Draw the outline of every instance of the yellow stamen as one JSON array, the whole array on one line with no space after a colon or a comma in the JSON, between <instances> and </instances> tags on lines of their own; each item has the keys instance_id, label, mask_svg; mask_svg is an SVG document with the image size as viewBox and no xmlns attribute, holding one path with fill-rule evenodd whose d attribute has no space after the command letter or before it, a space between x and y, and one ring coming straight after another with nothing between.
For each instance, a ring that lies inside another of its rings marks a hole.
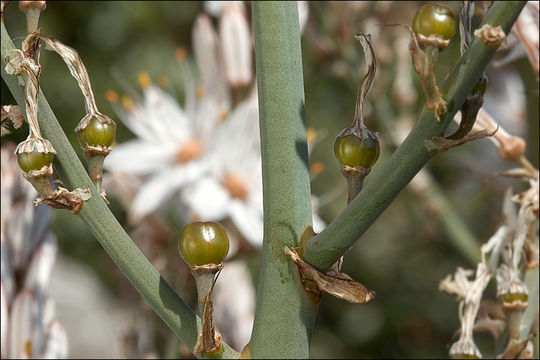
<instances>
[{"instance_id":1,"label":"yellow stamen","mask_svg":"<svg viewBox=\"0 0 540 360\"><path fill-rule=\"evenodd\" d=\"M203 152L204 148L203 144L199 140L195 139L189 139L180 150L177 155L177 160L181 163L185 163L201 156Z\"/></svg>"},{"instance_id":2,"label":"yellow stamen","mask_svg":"<svg viewBox=\"0 0 540 360\"><path fill-rule=\"evenodd\" d=\"M227 110L226 110L222 108L221 107L218 111L218 116L220 121L224 121L227 118L228 114Z\"/></svg>"},{"instance_id":3,"label":"yellow stamen","mask_svg":"<svg viewBox=\"0 0 540 360\"><path fill-rule=\"evenodd\" d=\"M30 340L29 340L25 342L24 347L24 351L28 358L31 358L32 352L32 344Z\"/></svg>"},{"instance_id":4,"label":"yellow stamen","mask_svg":"<svg viewBox=\"0 0 540 360\"><path fill-rule=\"evenodd\" d=\"M117 103L119 99L118 93L113 90L108 90L105 92L105 96L108 101L112 103Z\"/></svg>"},{"instance_id":5,"label":"yellow stamen","mask_svg":"<svg viewBox=\"0 0 540 360\"><path fill-rule=\"evenodd\" d=\"M324 164L321 162L314 162L310 167L310 172L312 175L316 175L324 171Z\"/></svg>"},{"instance_id":6,"label":"yellow stamen","mask_svg":"<svg viewBox=\"0 0 540 360\"><path fill-rule=\"evenodd\" d=\"M307 131L307 140L308 144L312 144L315 140L317 137L317 132L316 130L312 128L308 128Z\"/></svg>"},{"instance_id":7,"label":"yellow stamen","mask_svg":"<svg viewBox=\"0 0 540 360\"><path fill-rule=\"evenodd\" d=\"M147 87L151 84L151 80L149 75L145 72L142 72L138 74L137 79L138 82L142 89Z\"/></svg>"},{"instance_id":8,"label":"yellow stamen","mask_svg":"<svg viewBox=\"0 0 540 360\"><path fill-rule=\"evenodd\" d=\"M121 104L127 111L131 111L133 107L133 101L130 97L126 95L122 95L121 100Z\"/></svg>"},{"instance_id":9,"label":"yellow stamen","mask_svg":"<svg viewBox=\"0 0 540 360\"><path fill-rule=\"evenodd\" d=\"M197 87L196 92L196 97L199 99L203 97L206 93L206 88L202 85L201 85Z\"/></svg>"},{"instance_id":10,"label":"yellow stamen","mask_svg":"<svg viewBox=\"0 0 540 360\"><path fill-rule=\"evenodd\" d=\"M166 88L169 86L170 82L169 78L168 77L164 75L160 75L158 79L158 82L161 87Z\"/></svg>"},{"instance_id":11,"label":"yellow stamen","mask_svg":"<svg viewBox=\"0 0 540 360\"><path fill-rule=\"evenodd\" d=\"M185 48L183 47L178 47L175 52L176 58L176 60L180 63L184 62L186 60L187 52Z\"/></svg>"},{"instance_id":12,"label":"yellow stamen","mask_svg":"<svg viewBox=\"0 0 540 360\"><path fill-rule=\"evenodd\" d=\"M222 183L223 185L228 191L233 198L237 198L243 200L247 199L248 192L244 184L239 177L234 174L228 174L224 179Z\"/></svg>"}]
</instances>

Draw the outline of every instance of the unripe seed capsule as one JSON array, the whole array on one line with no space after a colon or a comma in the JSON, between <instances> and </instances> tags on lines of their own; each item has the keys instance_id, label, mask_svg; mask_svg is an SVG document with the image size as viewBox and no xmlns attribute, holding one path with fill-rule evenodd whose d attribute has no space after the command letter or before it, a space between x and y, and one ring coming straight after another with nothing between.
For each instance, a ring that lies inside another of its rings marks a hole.
<instances>
[{"instance_id":1,"label":"unripe seed capsule","mask_svg":"<svg viewBox=\"0 0 540 360\"><path fill-rule=\"evenodd\" d=\"M25 173L27 173L32 170L39 170L45 166L49 166L53 160L53 153L42 153L35 151L31 152L22 152L17 154L17 158L19 166Z\"/></svg>"},{"instance_id":2,"label":"unripe seed capsule","mask_svg":"<svg viewBox=\"0 0 540 360\"><path fill-rule=\"evenodd\" d=\"M441 37L445 40L448 40L452 38L455 32L455 18L453 13L448 7L432 4L425 4L417 11L414 19L412 28L415 33L424 35L425 36L436 35Z\"/></svg>"},{"instance_id":3,"label":"unripe seed capsule","mask_svg":"<svg viewBox=\"0 0 540 360\"><path fill-rule=\"evenodd\" d=\"M356 167L371 168L378 158L380 150L379 140L378 140L377 136L367 129L364 129L366 136L362 138L352 133L344 136L337 136L334 146L334 154L336 158L342 165L346 165L352 167Z\"/></svg>"},{"instance_id":4,"label":"unripe seed capsule","mask_svg":"<svg viewBox=\"0 0 540 360\"><path fill-rule=\"evenodd\" d=\"M220 264L224 259L228 252L229 248L229 240L226 232L222 225L216 222L195 222L185 226L181 234L178 245L181 256L188 265Z\"/></svg>"},{"instance_id":5,"label":"unripe seed capsule","mask_svg":"<svg viewBox=\"0 0 540 360\"><path fill-rule=\"evenodd\" d=\"M102 146L106 147L110 146L113 142L115 138L115 134L116 124L108 124L104 122L99 121L97 118L93 117L85 128L78 131L77 135L79 142L84 149L87 146Z\"/></svg>"}]
</instances>

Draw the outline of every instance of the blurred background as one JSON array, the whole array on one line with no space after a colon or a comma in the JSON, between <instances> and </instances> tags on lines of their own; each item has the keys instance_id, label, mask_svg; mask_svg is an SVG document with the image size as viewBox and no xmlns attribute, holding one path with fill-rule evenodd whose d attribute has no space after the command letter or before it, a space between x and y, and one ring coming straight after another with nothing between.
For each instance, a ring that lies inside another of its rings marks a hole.
<instances>
[{"instance_id":1,"label":"blurred background","mask_svg":"<svg viewBox=\"0 0 540 360\"><path fill-rule=\"evenodd\" d=\"M378 293L375 300L365 305L355 305L324 295L312 335L311 354L312 358L399 358L446 357L459 327L458 305L454 298L437 290L439 281L458 267L474 268L473 257L479 255L479 248L495 231L502 220L501 206L504 190L510 185L518 192L526 187L520 181L492 175L515 166L501 159L494 144L489 139L481 139L437 155L427 166L421 178L404 189L382 215L345 256L343 271ZM368 127L380 134L381 155L372 172L376 172L407 134L422 109L423 93L407 52L409 35L405 28L384 26L388 24L410 24L421 2L306 2L307 20L302 35L302 44L307 126L316 134L310 156L312 168L312 193L317 196L318 214L328 224L346 207L346 185L332 151L336 133L352 123L357 91L364 69L363 53L353 34L360 32L371 33L379 65L373 88L366 98L365 112ZM116 2L112 1L74 2L55 1L48 3L39 24L44 35L54 37L78 51L88 71L99 109L117 122L117 142L121 144L135 136L124 125L106 95L108 89L123 95L127 85L139 92L138 75L144 72L182 105L185 97L183 79L175 53L178 47L186 48L188 62L193 63L192 29L199 13L212 12L212 4L200 2ZM191 356L124 278L82 221L63 211L54 211L51 227L58 239L58 254L50 282L50 292L56 303L56 314L66 329L69 345L69 357L141 357L174 358ZM509 40L486 71L490 79L484 107L510 134L521 136L527 143L527 158L538 168L538 78L516 38ZM194 284L185 265L176 251L176 243L183 224L169 214L158 218L159 224L138 237L137 244L190 306L196 303ZM42 73L40 85L63 128L84 163L73 129L85 114L83 97L59 56L43 49L41 56ZM25 35L25 21L15 2L9 3L5 15L5 26L18 48ZM459 57L459 35L458 31L450 45L440 56L437 71L441 82ZM235 258L248 266L251 284L256 288L259 261L257 249L239 250ZM129 232L137 225L128 223L127 208L113 190L109 197L111 209ZM475 337L484 357L493 356L493 339L486 333ZM2 143L23 141L28 131L25 124L21 129L2 139ZM15 103L2 80L2 104ZM478 251L474 254L459 246L459 238ZM439 2L453 9L457 18L459 2ZM487 291L494 299L495 285L491 283ZM219 15L211 14L213 23L217 25ZM251 5L247 2L246 13L250 14Z\"/></svg>"}]
</instances>

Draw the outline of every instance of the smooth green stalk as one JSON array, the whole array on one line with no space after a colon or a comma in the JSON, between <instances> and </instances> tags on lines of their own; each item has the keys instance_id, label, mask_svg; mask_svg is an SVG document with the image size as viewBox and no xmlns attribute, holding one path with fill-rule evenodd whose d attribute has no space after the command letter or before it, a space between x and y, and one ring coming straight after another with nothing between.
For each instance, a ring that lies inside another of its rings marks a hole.
<instances>
[{"instance_id":1,"label":"smooth green stalk","mask_svg":"<svg viewBox=\"0 0 540 360\"><path fill-rule=\"evenodd\" d=\"M428 150L425 146L425 140L442 135L456 113L460 108L496 51L496 48L487 47L480 39L475 37L470 46L460 60L454 72L452 72L441 90L448 105L448 111L442 118L442 122L438 124L433 113L424 108L417 123L409 135L388 160L372 176L369 182L360 193L338 217L322 232L308 241L304 250L304 259L310 264L323 271L328 269L353 245L416 174L436 153ZM507 35L526 2L513 2L494 2L483 23L495 26L501 25Z\"/></svg>"},{"instance_id":2,"label":"smooth green stalk","mask_svg":"<svg viewBox=\"0 0 540 360\"><path fill-rule=\"evenodd\" d=\"M87 188L91 190L92 196L82 207L77 216L83 220L100 243L131 283L148 302L153 309L184 344L193 349L196 341L200 320L160 275L128 236L109 209L102 200L100 194L93 184L64 133L42 92L40 90L38 117L42 135L51 142L57 152L53 164L55 173L68 189ZM1 30L1 50L2 64L1 75L21 109L25 111L25 100L23 87L19 84L15 76L8 75L5 71L5 57L8 52L15 48L2 21ZM226 345L223 357L238 358L238 353Z\"/></svg>"},{"instance_id":3,"label":"smooth green stalk","mask_svg":"<svg viewBox=\"0 0 540 360\"><path fill-rule=\"evenodd\" d=\"M309 354L309 339L319 301L310 298L300 285L293 263L284 253L283 248L297 246L300 236L306 227L312 225L306 130L304 116L304 101L302 69L297 3L289 1L279 2L252 2L259 104L263 181L264 217L264 240L255 316L251 344L251 354L253 358L307 358Z\"/></svg>"},{"instance_id":4,"label":"smooth green stalk","mask_svg":"<svg viewBox=\"0 0 540 360\"><path fill-rule=\"evenodd\" d=\"M519 335L519 340L525 340L529 335L535 319L538 315L537 311L539 304L539 268L535 266L535 268L527 270L525 274L525 282L527 286L528 290L528 306L527 308L521 317L521 322L519 330L520 334ZM538 333L535 337L538 338ZM538 241L536 244L538 245Z\"/></svg>"},{"instance_id":5,"label":"smooth green stalk","mask_svg":"<svg viewBox=\"0 0 540 360\"><path fill-rule=\"evenodd\" d=\"M425 188L426 193L425 195L428 200L433 203L438 210L439 219L451 243L463 256L467 258L472 265L476 265L481 259L479 248L480 242L471 231L462 217L452 204L436 180L428 169L424 169L424 177L427 181ZM377 114L377 119L380 120L379 125L381 125L383 133L391 134L393 130L392 127L395 122L388 119L395 119L397 116L392 109L388 96L382 95L377 97L377 101L375 107ZM391 140L395 142L398 140Z\"/></svg>"}]
</instances>

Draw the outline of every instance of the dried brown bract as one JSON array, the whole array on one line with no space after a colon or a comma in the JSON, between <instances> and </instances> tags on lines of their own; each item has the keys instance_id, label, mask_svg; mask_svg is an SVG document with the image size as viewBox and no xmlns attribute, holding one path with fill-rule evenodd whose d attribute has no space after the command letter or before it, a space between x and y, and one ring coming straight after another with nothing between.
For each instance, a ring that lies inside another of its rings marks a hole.
<instances>
[{"instance_id":1,"label":"dried brown bract","mask_svg":"<svg viewBox=\"0 0 540 360\"><path fill-rule=\"evenodd\" d=\"M298 254L295 248L291 249L284 247L284 252L292 258L299 272L300 279L306 290L314 293L319 296L321 291L352 303L367 303L375 297L375 292L367 288L363 285L355 281L340 270L341 265L341 261L338 261L327 274L323 274L303 260ZM313 283L315 286L311 286Z\"/></svg>"},{"instance_id":2,"label":"dried brown bract","mask_svg":"<svg viewBox=\"0 0 540 360\"><path fill-rule=\"evenodd\" d=\"M505 39L506 35L501 27L501 26L494 27L488 24L484 24L481 28L474 30L474 36L481 38L484 44L489 47L496 47L500 46Z\"/></svg>"},{"instance_id":3,"label":"dried brown bract","mask_svg":"<svg viewBox=\"0 0 540 360\"><path fill-rule=\"evenodd\" d=\"M91 197L89 189L76 189L71 192L64 188L60 187L48 196L42 199L38 198L35 202L36 205L41 204L45 204L57 209L63 209L67 210L73 214L77 214L80 210L85 201Z\"/></svg>"},{"instance_id":4,"label":"dried brown bract","mask_svg":"<svg viewBox=\"0 0 540 360\"><path fill-rule=\"evenodd\" d=\"M17 105L3 105L1 108L1 138L5 135L10 134L13 130L21 127L24 122L24 116L19 106Z\"/></svg>"}]
</instances>

